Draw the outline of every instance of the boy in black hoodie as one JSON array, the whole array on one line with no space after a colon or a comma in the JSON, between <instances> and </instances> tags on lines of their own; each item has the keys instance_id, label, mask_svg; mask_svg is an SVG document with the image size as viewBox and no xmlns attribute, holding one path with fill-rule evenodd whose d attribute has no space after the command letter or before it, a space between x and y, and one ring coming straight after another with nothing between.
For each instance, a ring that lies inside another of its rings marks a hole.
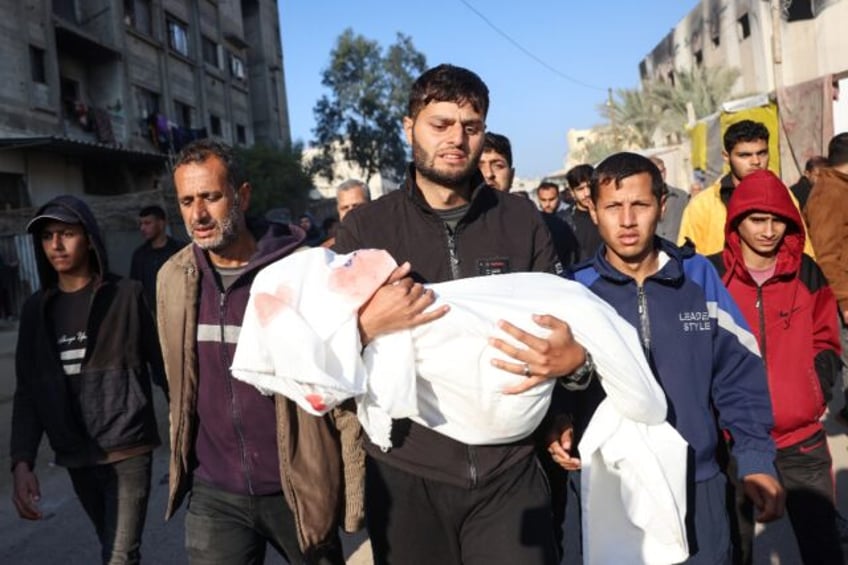
<instances>
[{"instance_id":1,"label":"boy in black hoodie","mask_svg":"<svg viewBox=\"0 0 848 565\"><path fill-rule=\"evenodd\" d=\"M42 287L26 301L21 316L16 354L16 385L12 418L11 455L14 486L13 501L19 516L27 520L42 519L38 504L41 494L34 466L41 438L46 433L58 464L67 468L75 491L98 535L103 563L138 563L149 492L153 449L160 444L153 407L148 363L161 370L162 364L152 314L144 298L141 283L109 274L106 253L95 218L84 202L72 196L58 196L40 208L26 228L33 236Z\"/></svg>"}]
</instances>

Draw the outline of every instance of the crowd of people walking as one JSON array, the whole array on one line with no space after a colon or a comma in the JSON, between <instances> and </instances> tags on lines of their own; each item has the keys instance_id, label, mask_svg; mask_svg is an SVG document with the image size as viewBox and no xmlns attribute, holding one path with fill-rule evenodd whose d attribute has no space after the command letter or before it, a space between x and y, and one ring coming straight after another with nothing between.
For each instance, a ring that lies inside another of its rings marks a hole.
<instances>
[{"instance_id":1,"label":"crowd of people walking","mask_svg":"<svg viewBox=\"0 0 848 565\"><path fill-rule=\"evenodd\" d=\"M40 520L36 451L45 435L93 525L104 563L138 563L151 481L151 453L159 444L151 387L158 384L170 404L168 520L184 504L186 553L191 564L263 564L268 545L292 563L343 564L339 531L367 530L376 564L554 564L563 562L564 543L577 543L580 563L752 563L754 524L788 515L805 564L842 564L844 559L830 453L821 421L835 385L847 396L839 415L848 425L848 380L844 369L848 318L848 203L848 132L833 136L826 156L809 160L802 180L790 190L769 168L768 128L750 120L737 121L722 134L727 173L696 196L667 184L664 160L624 151L568 170L565 188L542 181L532 200L510 193L515 171L509 138L487 131L489 88L469 69L439 64L414 81L402 125L413 156L401 188L371 202L368 186L351 178L337 187L338 220L322 226L308 213L291 225L248 217L252 186L233 149L215 140L196 140L182 149L172 169L176 200L190 243L168 237L163 208L145 207L138 216L145 243L133 255L130 279L111 274L97 221L82 199L60 195L39 208L29 223L42 284L21 311L11 441L14 507L23 519ZM450 300L447 284L462 282L482 294L514 273L529 273L506 318L481 325L483 302ZM269 288L260 273L297 258L309 247L327 274L326 288L280 281ZM497 420L512 400L542 409L511 412L500 433L473 425ZM359 250L382 249L392 263L377 276ZM280 342L241 344L248 322ZM258 365L253 384L233 374L234 358ZM385 336L411 335L414 353L404 357ZM568 308L601 314L568 323ZM565 520L567 500L577 500L579 520ZM384 437L372 436L382 414L389 423ZM538 309L552 283L564 289ZM389 358L398 377L379 380ZM466 352L448 344L454 339L470 344Z\"/></svg>"}]
</instances>

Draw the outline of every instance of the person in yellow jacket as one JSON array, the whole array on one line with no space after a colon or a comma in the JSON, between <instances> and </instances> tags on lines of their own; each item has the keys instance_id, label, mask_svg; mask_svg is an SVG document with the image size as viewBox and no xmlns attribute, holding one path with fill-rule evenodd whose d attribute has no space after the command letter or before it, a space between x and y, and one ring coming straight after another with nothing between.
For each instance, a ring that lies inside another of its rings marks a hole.
<instances>
[{"instance_id":1,"label":"person in yellow jacket","mask_svg":"<svg viewBox=\"0 0 848 565\"><path fill-rule=\"evenodd\" d=\"M683 245L688 239L694 244L697 252L704 255L709 255L721 252L725 244L724 229L727 213L727 204L734 189L744 177L754 171L767 169L769 161L769 131L762 123L749 120L743 120L728 127L723 138L724 149L722 153L731 171L697 195L691 198L683 213L678 238L678 245ZM813 248L809 237L806 237L804 252L814 258ZM790 193L794 205L800 209L796 198ZM805 234L808 228L804 225Z\"/></svg>"}]
</instances>

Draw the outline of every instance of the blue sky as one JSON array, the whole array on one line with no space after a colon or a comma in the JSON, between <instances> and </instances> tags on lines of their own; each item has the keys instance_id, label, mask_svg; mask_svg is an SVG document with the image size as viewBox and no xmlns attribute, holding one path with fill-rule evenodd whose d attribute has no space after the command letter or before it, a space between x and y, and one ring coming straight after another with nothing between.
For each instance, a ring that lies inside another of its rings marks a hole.
<instances>
[{"instance_id":1,"label":"blue sky","mask_svg":"<svg viewBox=\"0 0 848 565\"><path fill-rule=\"evenodd\" d=\"M595 108L607 98L606 88L632 88L638 84L638 64L695 5L695 1L667 0L438 0L411 2L392 0L280 0L279 8L292 139L310 143L314 126L313 107L323 92L320 73L328 64L336 39L347 27L385 47L394 42L397 31L410 36L416 48L426 55L428 66L450 63L466 67L480 75L490 89L491 104L486 129L507 135L512 142L517 175L527 178L538 177L561 168L567 150L566 135L569 128L588 128L602 121ZM484 18L507 35L509 40L487 24ZM513 44L510 39L531 53L532 57ZM566 75L584 84L575 83L561 75Z\"/></svg>"}]
</instances>

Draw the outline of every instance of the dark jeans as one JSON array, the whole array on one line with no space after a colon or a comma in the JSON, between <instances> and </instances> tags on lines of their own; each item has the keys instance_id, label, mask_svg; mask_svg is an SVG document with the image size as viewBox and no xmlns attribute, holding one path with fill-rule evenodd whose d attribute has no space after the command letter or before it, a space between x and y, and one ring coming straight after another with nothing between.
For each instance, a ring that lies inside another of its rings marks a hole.
<instances>
[{"instance_id":1,"label":"dark jeans","mask_svg":"<svg viewBox=\"0 0 848 565\"><path fill-rule=\"evenodd\" d=\"M309 556L304 556L299 546L294 517L282 493L262 496L251 496L228 493L216 488L195 481L190 495L185 524L185 538L189 562L193 565L260 565L264 563L267 543L271 544L279 553L293 565L306 563L323 565L344 564L340 541L337 536L325 545L315 549Z\"/></svg>"},{"instance_id":2,"label":"dark jeans","mask_svg":"<svg viewBox=\"0 0 848 565\"><path fill-rule=\"evenodd\" d=\"M832 473L832 461L827 444L825 431L821 430L810 437L792 446L778 449L775 464L787 494L786 510L796 538L803 562L807 565L822 564L843 564L843 556L837 526L837 516L834 501L834 485ZM737 565L748 565L753 562L752 550L754 533L753 507L737 484L735 496L738 529L739 549L736 553L734 561Z\"/></svg>"},{"instance_id":3,"label":"dark jeans","mask_svg":"<svg viewBox=\"0 0 848 565\"><path fill-rule=\"evenodd\" d=\"M116 463L68 469L74 489L86 513L94 525L101 545L102 563L112 565L135 564L140 562L140 549L150 490L152 452L143 455L132 457Z\"/></svg>"},{"instance_id":4,"label":"dark jeans","mask_svg":"<svg viewBox=\"0 0 848 565\"><path fill-rule=\"evenodd\" d=\"M472 488L464 488L410 474L366 456L366 517L375 563L402 565L476 565L509 564L533 565L556 564L558 560L553 531L550 492L543 472L535 457L530 457L489 481Z\"/></svg>"}]
</instances>

